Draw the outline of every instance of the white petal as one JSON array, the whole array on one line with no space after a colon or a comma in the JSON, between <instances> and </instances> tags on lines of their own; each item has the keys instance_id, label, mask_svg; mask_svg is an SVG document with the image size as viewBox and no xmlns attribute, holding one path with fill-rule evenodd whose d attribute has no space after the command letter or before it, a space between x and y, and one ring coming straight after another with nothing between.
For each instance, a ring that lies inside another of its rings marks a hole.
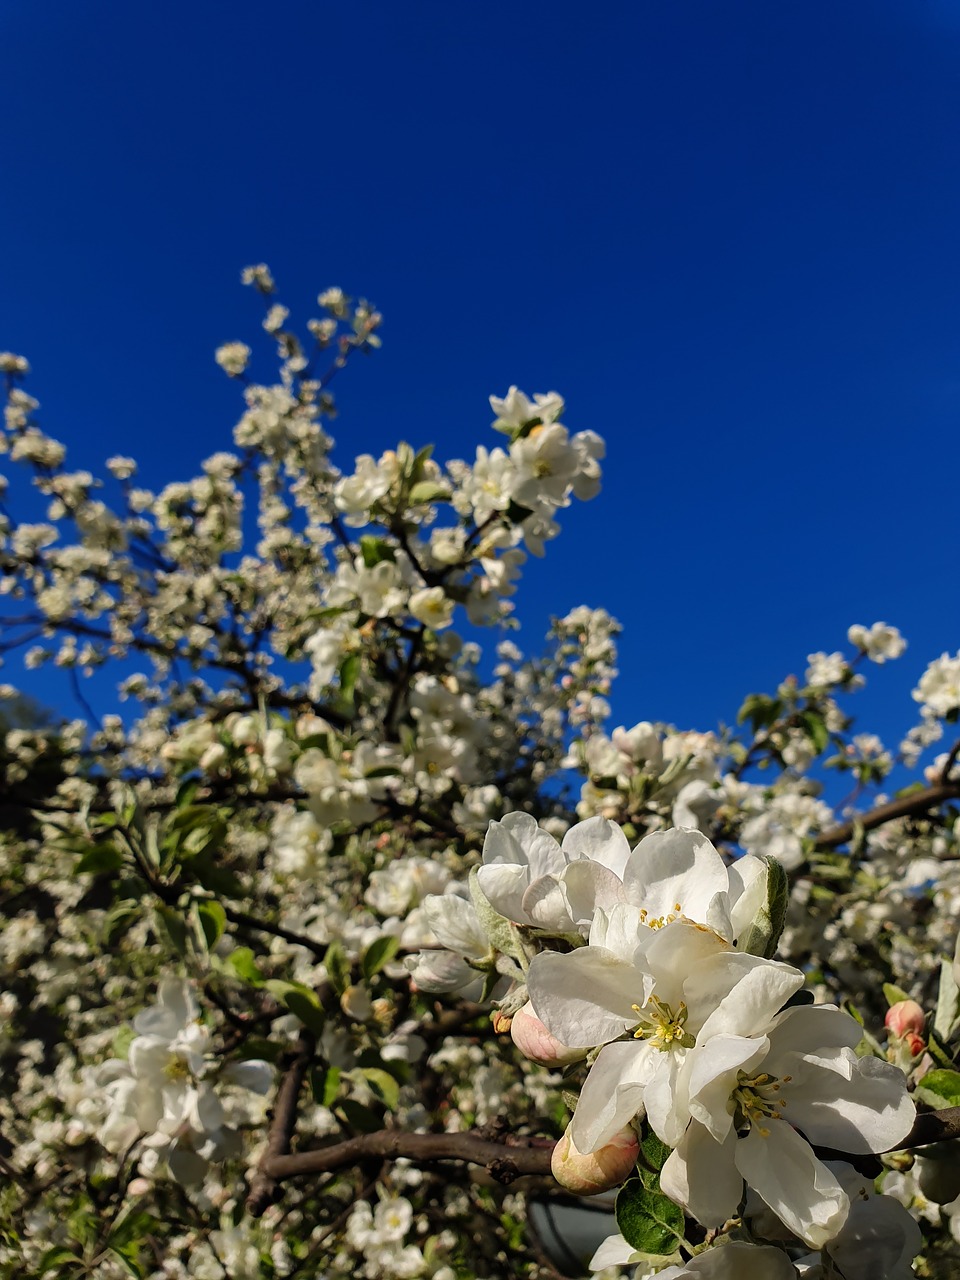
<instances>
[{"instance_id":1,"label":"white petal","mask_svg":"<svg viewBox=\"0 0 960 1280\"><path fill-rule=\"evenodd\" d=\"M731 1096L736 1085L740 1071L748 1071L762 1063L770 1044L765 1037L753 1038L719 1035L710 1038L691 1052L686 1064L685 1083L688 1091L690 1115L708 1129L717 1142L722 1142L731 1130L733 1117L729 1109Z\"/></svg>"},{"instance_id":2,"label":"white petal","mask_svg":"<svg viewBox=\"0 0 960 1280\"><path fill-rule=\"evenodd\" d=\"M584 859L569 864L561 874L560 879L564 887L571 917L576 923L592 921L596 908L609 909L623 900L623 889L619 878L610 870L595 862Z\"/></svg>"},{"instance_id":3,"label":"white petal","mask_svg":"<svg viewBox=\"0 0 960 1280\"><path fill-rule=\"evenodd\" d=\"M484 840L482 855L483 865L508 863L526 867L527 859L510 826L516 826L519 834L525 826L537 826L536 821L531 815L525 814L506 815L510 822L491 821L488 826Z\"/></svg>"},{"instance_id":4,"label":"white petal","mask_svg":"<svg viewBox=\"0 0 960 1280\"><path fill-rule=\"evenodd\" d=\"M804 985L804 973L789 965L740 952L728 951L716 957L711 964L698 966L684 984L684 997L691 1011L713 1010L702 1024L702 1038L717 1034L748 1036L764 1033L787 1000Z\"/></svg>"},{"instance_id":5,"label":"white petal","mask_svg":"<svg viewBox=\"0 0 960 1280\"><path fill-rule=\"evenodd\" d=\"M530 876L529 867L503 863L495 863L478 868L477 876L480 887L495 910L509 920L519 923L526 923L526 917L522 905L523 896L529 884Z\"/></svg>"},{"instance_id":6,"label":"white petal","mask_svg":"<svg viewBox=\"0 0 960 1280\"><path fill-rule=\"evenodd\" d=\"M464 989L478 979L477 971L468 966L460 956L446 950L420 951L405 958L404 965L419 990L431 993L443 993Z\"/></svg>"},{"instance_id":7,"label":"white petal","mask_svg":"<svg viewBox=\"0 0 960 1280\"><path fill-rule=\"evenodd\" d=\"M647 910L652 918L682 913L694 921L705 922L709 906L717 894L726 894L728 890L727 870L719 854L701 832L682 829L649 834L634 849L625 868L623 878L627 900Z\"/></svg>"},{"instance_id":8,"label":"white petal","mask_svg":"<svg viewBox=\"0 0 960 1280\"><path fill-rule=\"evenodd\" d=\"M682 1068L688 1051L678 1050L656 1052L650 1078L644 1091L643 1102L649 1123L659 1138L669 1146L674 1147L679 1143L690 1119L690 1114Z\"/></svg>"},{"instance_id":9,"label":"white petal","mask_svg":"<svg viewBox=\"0 0 960 1280\"><path fill-rule=\"evenodd\" d=\"M747 1182L792 1231L813 1248L820 1248L838 1233L847 1217L850 1202L840 1183L827 1167L816 1157L809 1144L784 1120L772 1120L764 1134L754 1127L746 1136L736 1141L735 1161L738 1169Z\"/></svg>"},{"instance_id":10,"label":"white petal","mask_svg":"<svg viewBox=\"0 0 960 1280\"><path fill-rule=\"evenodd\" d=\"M907 1092L905 1078L899 1068L871 1056L856 1059L850 1050L836 1050L853 1061L849 1081L841 1073L812 1070L784 1090L790 1122L798 1127L813 1144L856 1154L887 1151L896 1148L910 1132L916 1117L915 1105Z\"/></svg>"},{"instance_id":11,"label":"white petal","mask_svg":"<svg viewBox=\"0 0 960 1280\"><path fill-rule=\"evenodd\" d=\"M620 902L609 908L597 908L589 935L589 944L607 949L626 961L632 961L642 939L647 939L651 931L641 924L639 912L634 905Z\"/></svg>"},{"instance_id":12,"label":"white petal","mask_svg":"<svg viewBox=\"0 0 960 1280\"><path fill-rule=\"evenodd\" d=\"M658 998L676 1008L682 1000L686 1000L686 978L693 970L711 972L714 964L729 951L727 944L713 930L686 920L678 920L659 929L646 931L635 956L635 964L651 973L655 981L654 992Z\"/></svg>"},{"instance_id":13,"label":"white petal","mask_svg":"<svg viewBox=\"0 0 960 1280\"><path fill-rule=\"evenodd\" d=\"M507 855L506 860L512 862L520 861L529 867L531 880L544 875L559 873L567 860L553 836L539 825L531 815L518 812L506 815L499 823L491 822L484 844L483 855L484 864L497 859L496 851L502 847ZM512 843L512 848L502 844L493 829L499 827ZM487 840L492 841L488 857Z\"/></svg>"},{"instance_id":14,"label":"white petal","mask_svg":"<svg viewBox=\"0 0 960 1280\"><path fill-rule=\"evenodd\" d=\"M718 1144L701 1125L692 1121L679 1145L667 1159L660 1173L661 1190L706 1227L719 1227L737 1212L743 1192L743 1180L735 1165L736 1138L732 1135L722 1144Z\"/></svg>"},{"instance_id":15,"label":"white petal","mask_svg":"<svg viewBox=\"0 0 960 1280\"><path fill-rule=\"evenodd\" d=\"M528 886L520 902L524 920L528 919L539 928L561 932L572 932L576 925L576 921L569 908L564 887L556 877L551 875L541 877Z\"/></svg>"},{"instance_id":16,"label":"white petal","mask_svg":"<svg viewBox=\"0 0 960 1280\"><path fill-rule=\"evenodd\" d=\"M638 970L603 948L587 946L566 954L543 952L532 959L527 977L529 995L536 1014L558 1040L571 1047L600 1045L615 1039L638 1024L639 1018L632 1005L644 1005L650 984Z\"/></svg>"},{"instance_id":17,"label":"white petal","mask_svg":"<svg viewBox=\"0 0 960 1280\"><path fill-rule=\"evenodd\" d=\"M607 868L622 880L624 869L631 852L629 844L620 826L602 817L597 816L576 824L568 830L562 842L562 850L569 855L579 855Z\"/></svg>"},{"instance_id":18,"label":"white petal","mask_svg":"<svg viewBox=\"0 0 960 1280\"><path fill-rule=\"evenodd\" d=\"M591 1271L601 1270L613 1266L623 1266L640 1260L641 1256L620 1234L614 1234L606 1238L598 1247L588 1265Z\"/></svg>"},{"instance_id":19,"label":"white petal","mask_svg":"<svg viewBox=\"0 0 960 1280\"><path fill-rule=\"evenodd\" d=\"M476 959L482 959L489 951L489 943L479 923L473 904L455 894L425 896L422 904L423 912L431 930L441 945L458 954Z\"/></svg>"},{"instance_id":20,"label":"white petal","mask_svg":"<svg viewBox=\"0 0 960 1280\"><path fill-rule=\"evenodd\" d=\"M569 1130L572 1141L580 1152L589 1153L605 1145L642 1110L644 1088L657 1051L641 1041L626 1041L608 1045L598 1055L583 1086Z\"/></svg>"},{"instance_id":21,"label":"white petal","mask_svg":"<svg viewBox=\"0 0 960 1280\"><path fill-rule=\"evenodd\" d=\"M788 1009L778 1017L771 1033L771 1061L775 1067L777 1056L791 1052L808 1052L813 1046L818 1052L831 1048L855 1048L862 1037L862 1031L855 1019L833 1006L827 1005L814 1006L808 1005Z\"/></svg>"},{"instance_id":22,"label":"white petal","mask_svg":"<svg viewBox=\"0 0 960 1280\"><path fill-rule=\"evenodd\" d=\"M760 909L765 905L767 890L768 867L762 858L746 853L728 868L730 909L730 915L734 938L738 938L752 923Z\"/></svg>"},{"instance_id":23,"label":"white petal","mask_svg":"<svg viewBox=\"0 0 960 1280\"><path fill-rule=\"evenodd\" d=\"M259 1094L266 1095L272 1087L275 1077L275 1071L272 1065L266 1061L254 1059L228 1065L223 1074L231 1083Z\"/></svg>"}]
</instances>

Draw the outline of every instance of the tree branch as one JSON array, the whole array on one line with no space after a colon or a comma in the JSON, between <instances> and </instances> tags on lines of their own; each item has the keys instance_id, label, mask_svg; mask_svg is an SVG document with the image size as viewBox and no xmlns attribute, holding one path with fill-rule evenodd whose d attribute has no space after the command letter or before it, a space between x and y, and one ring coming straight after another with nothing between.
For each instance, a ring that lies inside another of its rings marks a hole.
<instances>
[{"instance_id":1,"label":"tree branch","mask_svg":"<svg viewBox=\"0 0 960 1280\"><path fill-rule=\"evenodd\" d=\"M316 1048L316 1037L305 1028L300 1032L297 1048L278 1089L266 1147L246 1202L246 1209L254 1216L258 1216L276 1199L278 1190L277 1181L273 1174L273 1164L278 1160L299 1158L288 1154L297 1119L297 1107L302 1084Z\"/></svg>"},{"instance_id":2,"label":"tree branch","mask_svg":"<svg viewBox=\"0 0 960 1280\"><path fill-rule=\"evenodd\" d=\"M960 1137L960 1106L941 1110L919 1114L911 1131L903 1142L899 1144L896 1150L916 1148L950 1140Z\"/></svg>"},{"instance_id":3,"label":"tree branch","mask_svg":"<svg viewBox=\"0 0 960 1280\"><path fill-rule=\"evenodd\" d=\"M417 1134L398 1130L384 1130L362 1135L321 1148L291 1155L268 1152L261 1166L262 1171L276 1183L299 1176L330 1172L371 1157L394 1159L402 1157L423 1163L445 1160L456 1160L484 1166L495 1180L507 1184L521 1176L549 1174L555 1139L532 1137L510 1137L502 1142L489 1141L476 1133Z\"/></svg>"},{"instance_id":4,"label":"tree branch","mask_svg":"<svg viewBox=\"0 0 960 1280\"><path fill-rule=\"evenodd\" d=\"M847 843L853 836L856 829L871 830L898 818L922 815L950 800L960 798L960 781L934 786L908 794L878 807L862 815L854 822L848 822L829 829L821 834L816 841L815 849L833 849Z\"/></svg>"}]
</instances>

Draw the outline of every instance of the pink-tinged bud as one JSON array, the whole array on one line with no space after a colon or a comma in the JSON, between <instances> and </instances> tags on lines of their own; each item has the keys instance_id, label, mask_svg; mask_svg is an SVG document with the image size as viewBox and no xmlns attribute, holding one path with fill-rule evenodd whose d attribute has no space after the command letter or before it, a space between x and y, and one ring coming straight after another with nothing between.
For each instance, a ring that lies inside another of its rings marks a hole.
<instances>
[{"instance_id":1,"label":"pink-tinged bud","mask_svg":"<svg viewBox=\"0 0 960 1280\"><path fill-rule=\"evenodd\" d=\"M910 1053L914 1057L918 1057L926 1049L926 1043L923 1038L913 1032L907 1032L904 1037L904 1041Z\"/></svg>"},{"instance_id":2,"label":"pink-tinged bud","mask_svg":"<svg viewBox=\"0 0 960 1280\"><path fill-rule=\"evenodd\" d=\"M574 1048L565 1045L552 1035L533 1011L529 1001L514 1014L510 1028L510 1034L516 1046L526 1058L541 1065L550 1066L564 1065L582 1059L590 1047Z\"/></svg>"},{"instance_id":3,"label":"pink-tinged bud","mask_svg":"<svg viewBox=\"0 0 960 1280\"><path fill-rule=\"evenodd\" d=\"M595 1195L621 1185L634 1172L639 1152L639 1141L636 1132L631 1127L624 1127L607 1144L593 1152L585 1154L578 1151L573 1143L568 1129L555 1147L551 1160L551 1170L555 1179L568 1190L580 1195Z\"/></svg>"},{"instance_id":4,"label":"pink-tinged bud","mask_svg":"<svg viewBox=\"0 0 960 1280\"><path fill-rule=\"evenodd\" d=\"M923 1031L925 1024L925 1015L918 1003L912 1000L903 1000L892 1005L887 1012L885 1019L885 1027L900 1039L911 1033L918 1037Z\"/></svg>"}]
</instances>

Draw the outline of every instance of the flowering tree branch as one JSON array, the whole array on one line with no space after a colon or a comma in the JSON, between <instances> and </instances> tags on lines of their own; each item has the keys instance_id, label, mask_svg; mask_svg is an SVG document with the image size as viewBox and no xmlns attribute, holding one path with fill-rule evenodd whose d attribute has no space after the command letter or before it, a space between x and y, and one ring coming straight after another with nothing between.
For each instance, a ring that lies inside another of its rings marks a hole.
<instances>
[{"instance_id":1,"label":"flowering tree branch","mask_svg":"<svg viewBox=\"0 0 960 1280\"><path fill-rule=\"evenodd\" d=\"M304 1028L300 1032L295 1053L282 1080L277 1096L266 1148L246 1201L247 1210L257 1217L276 1198L277 1182L272 1169L276 1161L286 1158L296 1126L299 1094L310 1063L316 1050L316 1039L308 1029Z\"/></svg>"},{"instance_id":2,"label":"flowering tree branch","mask_svg":"<svg viewBox=\"0 0 960 1280\"><path fill-rule=\"evenodd\" d=\"M482 1166L499 1182L510 1183L520 1176L549 1174L551 1157L557 1140L539 1137L509 1136L499 1143L474 1132L443 1134L420 1134L394 1130L384 1130L374 1133L361 1135L329 1146L292 1155L267 1155L262 1166L263 1172L276 1183L300 1176L332 1172L370 1157L393 1159L406 1158L421 1163L455 1160Z\"/></svg>"},{"instance_id":3,"label":"flowering tree branch","mask_svg":"<svg viewBox=\"0 0 960 1280\"><path fill-rule=\"evenodd\" d=\"M867 812L854 821L841 824L824 831L816 840L816 848L826 850L840 847L853 838L857 829L872 830L898 818L920 816L951 800L960 798L960 782L936 785L907 794Z\"/></svg>"}]
</instances>

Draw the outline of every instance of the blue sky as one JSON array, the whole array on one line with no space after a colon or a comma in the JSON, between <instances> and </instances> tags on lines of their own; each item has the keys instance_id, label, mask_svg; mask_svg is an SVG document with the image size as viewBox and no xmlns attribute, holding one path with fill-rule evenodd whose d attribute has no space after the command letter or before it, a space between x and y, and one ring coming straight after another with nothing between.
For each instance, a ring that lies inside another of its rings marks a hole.
<instances>
[{"instance_id":1,"label":"blue sky","mask_svg":"<svg viewBox=\"0 0 960 1280\"><path fill-rule=\"evenodd\" d=\"M861 697L871 724L894 736L911 722L910 690L928 659L960 644L956 502L960 392L960 6L946 0L742 0L581 6L567 3L238 3L0 0L0 117L2 121L0 347L28 355L47 430L68 444L72 463L92 468L113 452L134 453L147 483L183 477L228 440L239 402L211 358L220 341L256 337L261 312L237 281L243 264L268 261L294 314L313 315L317 290L333 283L374 300L385 316L383 351L346 374L338 388L340 461L408 439L457 457L490 440L487 396L510 385L565 394L569 427L598 429L609 445L604 494L570 513L545 562L531 563L520 603L523 645L533 650L549 616L583 602L608 607L625 625L614 722L658 717L701 729L732 716L745 692L772 686L814 649L840 647L850 622L892 621L910 638L907 656Z\"/></svg>"}]
</instances>

